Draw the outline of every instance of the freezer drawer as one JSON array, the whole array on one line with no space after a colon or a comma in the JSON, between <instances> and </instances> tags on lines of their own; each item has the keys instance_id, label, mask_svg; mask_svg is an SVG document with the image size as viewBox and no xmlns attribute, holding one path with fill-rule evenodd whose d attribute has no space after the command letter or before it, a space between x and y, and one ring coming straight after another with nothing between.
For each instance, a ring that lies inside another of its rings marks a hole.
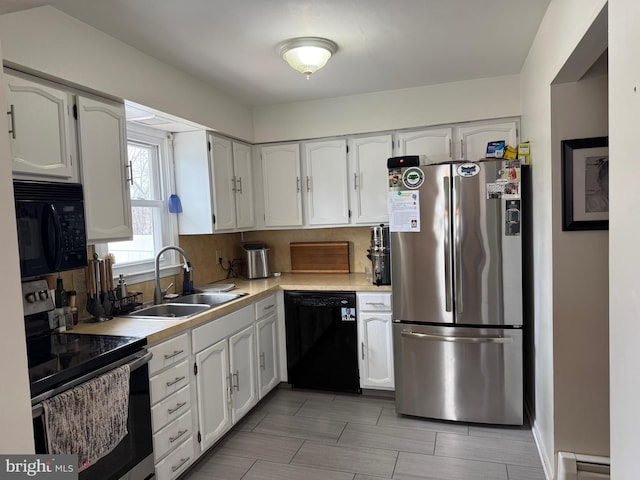
<instances>
[{"instance_id":1,"label":"freezer drawer","mask_svg":"<svg viewBox=\"0 0 640 480\"><path fill-rule=\"evenodd\" d=\"M523 375L522 330L516 329L472 328L431 326L406 323L393 323L396 400L397 413L424 417L457 421L512 425L523 425Z\"/></svg>"}]
</instances>

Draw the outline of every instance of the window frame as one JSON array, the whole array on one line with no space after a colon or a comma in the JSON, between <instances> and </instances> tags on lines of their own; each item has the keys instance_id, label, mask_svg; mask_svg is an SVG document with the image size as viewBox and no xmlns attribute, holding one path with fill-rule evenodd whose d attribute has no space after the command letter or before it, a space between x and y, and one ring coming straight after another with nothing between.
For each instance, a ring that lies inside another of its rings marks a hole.
<instances>
[{"instance_id":1,"label":"window frame","mask_svg":"<svg viewBox=\"0 0 640 480\"><path fill-rule=\"evenodd\" d=\"M175 176L173 150L173 137L171 133L127 122L127 144L136 143L155 146L157 150L158 160L158 185L161 195L161 201L165 208L161 209L162 235L160 242L162 247L169 245L179 245L179 240L177 216L168 212L167 202L170 194L175 192ZM147 260L122 264L115 263L113 267L114 276L124 275L128 284L138 283L155 279L155 258ZM160 278L180 273L183 263L177 252L172 250L164 253L159 262ZM101 258L108 253L108 242L95 245L95 251ZM139 200L140 205L134 205L132 200L132 206L142 206L146 202L153 203L154 209L156 201ZM158 242L154 235L154 243ZM156 251L160 250L156 246Z\"/></svg>"}]
</instances>

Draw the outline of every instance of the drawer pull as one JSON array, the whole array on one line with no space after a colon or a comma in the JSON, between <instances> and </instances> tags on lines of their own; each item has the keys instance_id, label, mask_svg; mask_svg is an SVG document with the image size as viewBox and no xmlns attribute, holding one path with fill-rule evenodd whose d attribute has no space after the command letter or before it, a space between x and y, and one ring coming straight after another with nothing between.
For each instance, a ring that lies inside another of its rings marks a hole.
<instances>
[{"instance_id":1,"label":"drawer pull","mask_svg":"<svg viewBox=\"0 0 640 480\"><path fill-rule=\"evenodd\" d=\"M364 342L361 342L361 357L363 361L365 358L365 346Z\"/></svg>"},{"instance_id":2,"label":"drawer pull","mask_svg":"<svg viewBox=\"0 0 640 480\"><path fill-rule=\"evenodd\" d=\"M366 306L367 305L378 307L384 307L386 306L385 303L381 302L366 302Z\"/></svg>"},{"instance_id":3,"label":"drawer pull","mask_svg":"<svg viewBox=\"0 0 640 480\"><path fill-rule=\"evenodd\" d=\"M265 354L266 353L262 352L260 354L260 367L263 371L266 368L265 363Z\"/></svg>"},{"instance_id":4,"label":"drawer pull","mask_svg":"<svg viewBox=\"0 0 640 480\"><path fill-rule=\"evenodd\" d=\"M186 402L180 402L182 403L178 403L175 408L171 409L168 409L168 413L171 414L175 413L177 411L181 408L185 406L188 403Z\"/></svg>"},{"instance_id":5,"label":"drawer pull","mask_svg":"<svg viewBox=\"0 0 640 480\"><path fill-rule=\"evenodd\" d=\"M185 457L187 458L180 459L180 463L178 465L174 466L171 467L172 472L175 472L188 462L190 459L190 457Z\"/></svg>"},{"instance_id":6,"label":"drawer pull","mask_svg":"<svg viewBox=\"0 0 640 480\"><path fill-rule=\"evenodd\" d=\"M177 383L178 383L186 378L185 376L180 376L182 377L176 377L173 381L167 382L166 381L166 386L169 387L174 385Z\"/></svg>"},{"instance_id":7,"label":"drawer pull","mask_svg":"<svg viewBox=\"0 0 640 480\"><path fill-rule=\"evenodd\" d=\"M263 310L269 310L274 308L275 306L275 304L273 304L263 307Z\"/></svg>"},{"instance_id":8,"label":"drawer pull","mask_svg":"<svg viewBox=\"0 0 640 480\"><path fill-rule=\"evenodd\" d=\"M176 436L172 437L169 438L170 443L173 443L186 433L188 432L188 429L184 429L184 430L178 432L178 433Z\"/></svg>"},{"instance_id":9,"label":"drawer pull","mask_svg":"<svg viewBox=\"0 0 640 480\"><path fill-rule=\"evenodd\" d=\"M177 356L184 352L184 350L182 349L180 350L174 350L174 352L173 353L169 355L165 354L164 357L167 361L168 360Z\"/></svg>"}]
</instances>

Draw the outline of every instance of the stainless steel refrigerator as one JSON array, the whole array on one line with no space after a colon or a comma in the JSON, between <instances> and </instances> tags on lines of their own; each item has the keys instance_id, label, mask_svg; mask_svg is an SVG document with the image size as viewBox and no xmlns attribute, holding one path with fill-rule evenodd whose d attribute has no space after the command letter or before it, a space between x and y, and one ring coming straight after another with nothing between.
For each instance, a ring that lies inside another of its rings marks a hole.
<instances>
[{"instance_id":1,"label":"stainless steel refrigerator","mask_svg":"<svg viewBox=\"0 0 640 480\"><path fill-rule=\"evenodd\" d=\"M500 160L421 165L421 157L407 156L388 159L390 189L389 194L396 404L397 413L446 420L498 424L522 425L523 418L522 207L521 168L517 162Z\"/></svg>"}]
</instances>

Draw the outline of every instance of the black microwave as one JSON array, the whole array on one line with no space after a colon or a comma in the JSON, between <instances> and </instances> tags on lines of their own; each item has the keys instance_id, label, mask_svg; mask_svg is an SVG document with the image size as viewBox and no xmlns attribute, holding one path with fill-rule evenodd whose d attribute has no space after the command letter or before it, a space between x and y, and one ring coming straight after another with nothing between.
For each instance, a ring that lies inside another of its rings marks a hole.
<instances>
[{"instance_id":1,"label":"black microwave","mask_svg":"<svg viewBox=\"0 0 640 480\"><path fill-rule=\"evenodd\" d=\"M87 267L87 253L84 205L82 184L76 183L13 180L21 274L22 278Z\"/></svg>"}]
</instances>

